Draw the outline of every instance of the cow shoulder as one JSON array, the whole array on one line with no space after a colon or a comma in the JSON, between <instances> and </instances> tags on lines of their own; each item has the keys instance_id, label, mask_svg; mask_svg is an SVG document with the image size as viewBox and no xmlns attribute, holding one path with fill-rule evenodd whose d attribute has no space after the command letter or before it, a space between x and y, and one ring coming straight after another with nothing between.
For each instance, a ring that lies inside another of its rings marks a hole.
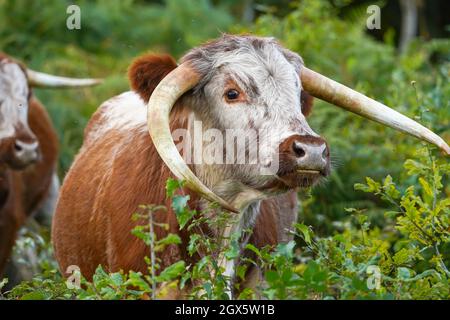
<instances>
[{"instance_id":1,"label":"cow shoulder","mask_svg":"<svg viewBox=\"0 0 450 320\"><path fill-rule=\"evenodd\" d=\"M143 100L134 91L128 91L109 99L101 104L100 106L90 119L84 131L84 137L83 146L89 145L97 139L105 136L110 131L120 132L123 135L130 135L132 131L137 130L142 131L146 131L146 116L147 118L146 106Z\"/></svg>"},{"instance_id":2,"label":"cow shoulder","mask_svg":"<svg viewBox=\"0 0 450 320\"><path fill-rule=\"evenodd\" d=\"M146 54L135 59L130 66L128 70L128 75L132 91L126 92L120 95L114 97L104 102L94 114L88 124L85 130L85 134L84 145L89 144L94 140L104 135L110 130L120 130L124 132L133 130L146 131L146 126L147 103L152 93L161 80L171 71L177 67L175 60L169 55Z\"/></svg>"}]
</instances>

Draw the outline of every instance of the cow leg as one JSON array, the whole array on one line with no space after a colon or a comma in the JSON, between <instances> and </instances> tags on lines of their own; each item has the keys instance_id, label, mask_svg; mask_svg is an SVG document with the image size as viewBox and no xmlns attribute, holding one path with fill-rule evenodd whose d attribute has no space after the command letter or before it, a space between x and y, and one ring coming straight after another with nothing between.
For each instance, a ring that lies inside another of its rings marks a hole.
<instances>
[{"instance_id":1,"label":"cow leg","mask_svg":"<svg viewBox=\"0 0 450 320\"><path fill-rule=\"evenodd\" d=\"M56 171L53 174L51 184L47 195L44 201L40 207L34 212L34 217L39 224L49 227L51 226L52 219L54 214L59 193L60 185L60 181Z\"/></svg>"},{"instance_id":2,"label":"cow leg","mask_svg":"<svg viewBox=\"0 0 450 320\"><path fill-rule=\"evenodd\" d=\"M263 272L259 266L251 265L247 271L246 275L245 276L245 280L242 284L242 288L247 288L252 289L256 296L256 299L263 299L261 292L267 285L265 280L264 277Z\"/></svg>"},{"instance_id":3,"label":"cow leg","mask_svg":"<svg viewBox=\"0 0 450 320\"><path fill-rule=\"evenodd\" d=\"M12 250L20 224L17 220L15 216L10 212L4 213L6 212L0 212L0 214L4 214L0 218L0 279L2 275L7 263L9 263Z\"/></svg>"}]
</instances>

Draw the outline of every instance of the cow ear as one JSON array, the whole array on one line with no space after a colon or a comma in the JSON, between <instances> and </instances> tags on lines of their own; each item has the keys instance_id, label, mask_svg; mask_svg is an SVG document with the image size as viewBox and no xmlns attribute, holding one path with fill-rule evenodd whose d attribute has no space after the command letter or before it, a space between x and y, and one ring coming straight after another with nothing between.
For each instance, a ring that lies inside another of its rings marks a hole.
<instances>
[{"instance_id":1,"label":"cow ear","mask_svg":"<svg viewBox=\"0 0 450 320\"><path fill-rule=\"evenodd\" d=\"M301 92L301 109L304 116L307 117L309 116L311 112L313 107L313 103L314 97L307 92L303 90Z\"/></svg>"},{"instance_id":2,"label":"cow ear","mask_svg":"<svg viewBox=\"0 0 450 320\"><path fill-rule=\"evenodd\" d=\"M128 70L128 75L131 88L140 95L141 98L147 103L152 93L161 80L169 73L177 67L176 61L169 55L165 55L145 54L135 59L130 66Z\"/></svg>"}]
</instances>

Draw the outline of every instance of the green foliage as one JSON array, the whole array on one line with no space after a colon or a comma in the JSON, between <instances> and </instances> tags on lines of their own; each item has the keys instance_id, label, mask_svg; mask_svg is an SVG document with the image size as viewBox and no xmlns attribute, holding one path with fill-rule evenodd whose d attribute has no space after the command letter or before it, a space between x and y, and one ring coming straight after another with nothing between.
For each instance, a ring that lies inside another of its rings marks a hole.
<instances>
[{"instance_id":1,"label":"green foliage","mask_svg":"<svg viewBox=\"0 0 450 320\"><path fill-rule=\"evenodd\" d=\"M370 217L362 209L348 208L343 230L331 236L322 237L314 233L313 227L300 223L295 225L295 234L302 240L299 246L293 241L272 247L257 248L251 244L246 245L245 250L253 255L243 255L237 241L238 235L233 235L228 248L221 247L222 237L204 235L198 227L206 223L211 228L223 228L233 218L224 212L211 220L206 212L194 212L184 227L192 231L188 246L189 255L198 257L197 262L188 265L185 261L179 261L161 271L158 275L152 271L145 275L131 271L127 275L122 272L108 274L99 266L91 283L83 279L81 288L69 290L55 269L46 271L29 282L24 282L5 295L9 299L140 299L163 297L172 288L190 288L189 297L197 299L227 299L226 291L227 279L217 262L221 254L229 260L242 257L236 273L239 280L243 280L250 265L260 266L265 280L256 288L243 289L238 280L236 287L238 298L245 299L259 297L271 299L450 299L449 245L450 241L450 200L444 193L444 185L439 181L450 175L450 166L440 158L435 157L428 148L420 148L415 158L405 161L404 169L407 176L420 182L410 186L398 184L389 176L379 182L368 177L365 184L355 184L355 189L375 195L390 205L390 210L385 211L383 229L372 225ZM155 239L151 231L152 213L165 208L160 206L145 206L146 214L136 214L134 219L144 219L147 223L136 227L132 232L150 247L149 256L163 250L168 245L177 245L182 243L177 235L170 234L161 239ZM166 189L179 210L187 210L185 201L181 206L175 191L183 184L168 179ZM146 259L150 271L153 264L159 270L158 258ZM156 296L156 284L163 285Z\"/></svg>"},{"instance_id":2,"label":"green foliage","mask_svg":"<svg viewBox=\"0 0 450 320\"><path fill-rule=\"evenodd\" d=\"M208 0L168 0L150 4L135 0L99 0L95 1L83 0L75 2L81 8L81 30L70 30L66 28L67 8L73 2L44 0L35 1L21 0L14 1L0 0L0 50L26 63L29 68L57 75L76 77L88 77L105 78L105 82L100 86L91 88L64 90L46 90L38 89L34 92L47 108L57 131L61 145L59 164L59 174L63 178L80 147L83 139L83 131L91 115L102 102L129 89L126 73L127 69L133 58L150 50L157 52L166 52L178 57L184 52L206 40L220 35L233 21L228 8L214 5Z\"/></svg>"},{"instance_id":3,"label":"green foliage","mask_svg":"<svg viewBox=\"0 0 450 320\"><path fill-rule=\"evenodd\" d=\"M275 299L450 299L450 274L447 267L450 261L448 248L450 243L449 232L450 205L448 196L442 194L443 186L439 181L450 174L448 163L431 155L430 150L426 148L418 150L416 159L409 159L404 163L407 176L419 180L421 187L411 186L397 186L389 175L381 183L366 177L366 184L356 184L355 189L376 195L394 208L390 211L386 211L383 229L371 226L370 219L363 210L351 208L346 210L351 215L345 222L343 231L328 237L321 237L314 234L311 227L301 224L296 225L297 235L304 241L300 248L300 254L295 254L294 242L278 245L272 252L264 248L260 250L251 245L246 247L256 253L259 260L258 264L266 268L265 279L268 286L262 290L266 298ZM379 286L371 285L378 282Z\"/></svg>"}]
</instances>

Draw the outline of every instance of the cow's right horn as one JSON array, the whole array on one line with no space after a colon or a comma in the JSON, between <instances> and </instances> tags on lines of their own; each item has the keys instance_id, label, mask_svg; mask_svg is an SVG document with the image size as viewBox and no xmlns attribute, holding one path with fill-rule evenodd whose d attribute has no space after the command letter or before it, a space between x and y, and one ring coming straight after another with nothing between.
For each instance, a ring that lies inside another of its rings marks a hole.
<instances>
[{"instance_id":1,"label":"cow's right horn","mask_svg":"<svg viewBox=\"0 0 450 320\"><path fill-rule=\"evenodd\" d=\"M301 79L303 87L307 92L316 97L366 118L380 123L406 133L433 144L440 148L445 154L450 155L450 148L444 140L430 130L415 121L384 105L358 92L307 68L303 67L301 71Z\"/></svg>"},{"instance_id":2,"label":"cow's right horn","mask_svg":"<svg viewBox=\"0 0 450 320\"><path fill-rule=\"evenodd\" d=\"M27 69L26 71L29 85L33 87L50 88L60 88L81 87L92 86L100 84L104 80L98 79L93 79L89 78L85 79L70 78L57 76L52 75Z\"/></svg>"},{"instance_id":3,"label":"cow's right horn","mask_svg":"<svg viewBox=\"0 0 450 320\"><path fill-rule=\"evenodd\" d=\"M198 194L211 201L217 203L226 209L233 212L237 212L236 209L223 199L214 193L198 179L198 178L190 169L179 153L174 143L170 129L169 122L170 111L177 100L186 92L191 89L199 82L200 78L199 74L191 68L189 64L183 63L167 75L154 90L148 102L148 117L147 119L148 129L154 144L160 156L171 171L177 178L185 181L187 186Z\"/></svg>"}]
</instances>

